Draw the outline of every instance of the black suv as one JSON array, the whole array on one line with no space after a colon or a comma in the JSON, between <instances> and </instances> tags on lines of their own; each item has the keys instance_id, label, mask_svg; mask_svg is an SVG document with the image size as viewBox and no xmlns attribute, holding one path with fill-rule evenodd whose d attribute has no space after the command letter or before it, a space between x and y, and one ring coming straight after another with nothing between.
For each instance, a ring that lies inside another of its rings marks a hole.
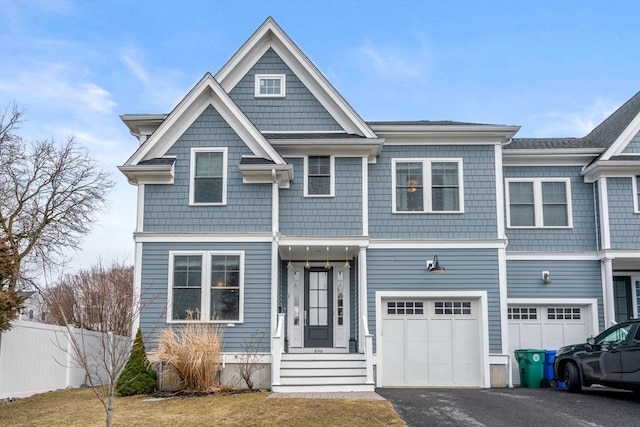
<instances>
[{"instance_id":1,"label":"black suv","mask_svg":"<svg viewBox=\"0 0 640 427\"><path fill-rule=\"evenodd\" d=\"M560 348L557 352L554 367L556 376L560 381L564 381L569 392L580 392L582 387L596 384L630 390L640 394L640 318L619 323L607 329L596 337L588 339L586 343L567 346Z\"/></svg>"}]
</instances>

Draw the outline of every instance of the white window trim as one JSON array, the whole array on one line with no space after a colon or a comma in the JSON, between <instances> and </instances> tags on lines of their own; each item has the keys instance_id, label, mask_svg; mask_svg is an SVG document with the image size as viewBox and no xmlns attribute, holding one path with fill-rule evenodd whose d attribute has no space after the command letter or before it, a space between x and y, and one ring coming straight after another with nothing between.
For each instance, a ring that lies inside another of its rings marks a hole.
<instances>
[{"instance_id":1,"label":"white window trim","mask_svg":"<svg viewBox=\"0 0 640 427\"><path fill-rule=\"evenodd\" d=\"M227 175L228 149L225 147L192 147L190 157L189 206L225 206L227 203ZM194 198L195 196L195 177L196 155L198 153L202 153L205 152L223 152L223 169L222 198L221 202L209 203L195 202Z\"/></svg>"},{"instance_id":2,"label":"white window trim","mask_svg":"<svg viewBox=\"0 0 640 427\"><path fill-rule=\"evenodd\" d=\"M640 179L640 175L636 176L632 176L632 189L633 201L634 213L639 214L640 214L640 204L639 197L640 197L638 193L640 189L638 186L638 182Z\"/></svg>"},{"instance_id":3,"label":"white window trim","mask_svg":"<svg viewBox=\"0 0 640 427\"><path fill-rule=\"evenodd\" d=\"M243 324L244 310L244 283L245 255L244 251L169 251L168 274L167 313L167 324L196 323ZM214 255L239 256L240 260L239 295L239 320L210 320L211 314L210 308L211 280L211 257ZM173 319L173 296L174 256L202 256L201 293L201 320L177 320Z\"/></svg>"},{"instance_id":4,"label":"white window trim","mask_svg":"<svg viewBox=\"0 0 640 427\"><path fill-rule=\"evenodd\" d=\"M322 198L335 197L335 158L334 154L329 156L330 160L330 193L318 195L314 194L309 194L308 189L308 162L309 156L304 156L304 197L317 198ZM314 155L310 157L328 157L322 155L316 156Z\"/></svg>"},{"instance_id":5,"label":"white window trim","mask_svg":"<svg viewBox=\"0 0 640 427\"><path fill-rule=\"evenodd\" d=\"M392 213L397 214L464 214L463 159L459 158L394 158L392 161ZM405 162L418 163L422 163L423 171L423 187L424 198L423 205L425 209L422 211L400 211L397 209L396 196L396 164ZM451 211L434 211L432 208L432 202L431 163L444 163L458 163L458 198L459 210Z\"/></svg>"},{"instance_id":6,"label":"white window trim","mask_svg":"<svg viewBox=\"0 0 640 427\"><path fill-rule=\"evenodd\" d=\"M569 229L573 228L572 213L571 178L507 178L505 188L505 196L507 216L507 228L516 229ZM544 226L543 221L542 182L561 182L565 183L567 203L567 226ZM534 226L511 226L510 199L510 182L524 182L533 183L534 199Z\"/></svg>"},{"instance_id":7,"label":"white window trim","mask_svg":"<svg viewBox=\"0 0 640 427\"><path fill-rule=\"evenodd\" d=\"M256 74L255 77L254 93L255 97L260 98L281 98L285 97L286 93L286 74ZM280 80L280 84L281 92L278 94L260 94L260 81L267 79L271 80L273 79Z\"/></svg>"}]
</instances>

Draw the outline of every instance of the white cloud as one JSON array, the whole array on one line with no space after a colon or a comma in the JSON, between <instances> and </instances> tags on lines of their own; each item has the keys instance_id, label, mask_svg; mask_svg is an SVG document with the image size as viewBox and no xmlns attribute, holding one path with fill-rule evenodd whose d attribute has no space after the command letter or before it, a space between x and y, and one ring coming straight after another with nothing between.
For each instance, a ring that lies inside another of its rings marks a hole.
<instances>
[{"instance_id":1,"label":"white cloud","mask_svg":"<svg viewBox=\"0 0 640 427\"><path fill-rule=\"evenodd\" d=\"M427 71L427 65L429 57L423 37L417 36L417 44L411 45L376 44L370 41L365 42L355 50L356 56L360 58L370 70L383 77L393 79L412 79L424 77Z\"/></svg>"},{"instance_id":2,"label":"white cloud","mask_svg":"<svg viewBox=\"0 0 640 427\"><path fill-rule=\"evenodd\" d=\"M621 105L621 101L614 101L609 99L597 98L591 104L585 105L577 105L573 111L551 111L532 116L531 121L536 123L534 137L582 137L586 135L611 114L617 108Z\"/></svg>"},{"instance_id":3,"label":"white cloud","mask_svg":"<svg viewBox=\"0 0 640 427\"><path fill-rule=\"evenodd\" d=\"M137 78L143 83L148 84L150 80L148 72L137 62L132 57L133 55L127 53L122 56L122 60L125 65L133 75Z\"/></svg>"}]
</instances>

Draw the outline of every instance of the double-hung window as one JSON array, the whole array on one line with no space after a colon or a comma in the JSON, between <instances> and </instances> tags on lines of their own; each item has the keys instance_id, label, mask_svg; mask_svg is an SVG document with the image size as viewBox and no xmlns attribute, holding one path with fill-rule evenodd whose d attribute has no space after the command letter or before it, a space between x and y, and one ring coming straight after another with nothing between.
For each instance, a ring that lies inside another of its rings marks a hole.
<instances>
[{"instance_id":1,"label":"double-hung window","mask_svg":"<svg viewBox=\"0 0 640 427\"><path fill-rule=\"evenodd\" d=\"M462 159L396 159L392 159L393 201L393 213L413 212L444 213L460 213L464 212L463 193L463 164Z\"/></svg>"},{"instance_id":2,"label":"double-hung window","mask_svg":"<svg viewBox=\"0 0 640 427\"><path fill-rule=\"evenodd\" d=\"M255 97L261 97L265 98L268 97L272 98L285 97L286 81L286 74L255 74Z\"/></svg>"},{"instance_id":3,"label":"double-hung window","mask_svg":"<svg viewBox=\"0 0 640 427\"><path fill-rule=\"evenodd\" d=\"M191 152L190 179L190 205L226 205L226 182L227 160L227 148L192 148Z\"/></svg>"},{"instance_id":4,"label":"double-hung window","mask_svg":"<svg viewBox=\"0 0 640 427\"><path fill-rule=\"evenodd\" d=\"M204 321L229 323L242 322L243 312L243 284L244 252L224 252L210 251L208 252L174 252L170 253L169 290L169 321Z\"/></svg>"},{"instance_id":5,"label":"double-hung window","mask_svg":"<svg viewBox=\"0 0 640 427\"><path fill-rule=\"evenodd\" d=\"M540 178L536 179L524 178L512 178L507 180L507 206L508 210L507 221L507 226L511 228L572 228L570 178Z\"/></svg>"},{"instance_id":6,"label":"double-hung window","mask_svg":"<svg viewBox=\"0 0 640 427\"><path fill-rule=\"evenodd\" d=\"M330 197L334 195L334 157L330 156L307 156L304 160L305 177L304 178L304 193L306 197Z\"/></svg>"}]
</instances>

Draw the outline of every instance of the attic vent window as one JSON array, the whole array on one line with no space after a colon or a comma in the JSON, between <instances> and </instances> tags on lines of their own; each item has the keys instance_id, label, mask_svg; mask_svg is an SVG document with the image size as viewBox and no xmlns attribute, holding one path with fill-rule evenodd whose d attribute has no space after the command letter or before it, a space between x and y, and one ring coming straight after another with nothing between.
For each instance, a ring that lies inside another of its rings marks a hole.
<instances>
[{"instance_id":1,"label":"attic vent window","mask_svg":"<svg viewBox=\"0 0 640 427\"><path fill-rule=\"evenodd\" d=\"M255 97L285 97L286 76L278 74L278 75L257 74L255 77Z\"/></svg>"}]
</instances>

